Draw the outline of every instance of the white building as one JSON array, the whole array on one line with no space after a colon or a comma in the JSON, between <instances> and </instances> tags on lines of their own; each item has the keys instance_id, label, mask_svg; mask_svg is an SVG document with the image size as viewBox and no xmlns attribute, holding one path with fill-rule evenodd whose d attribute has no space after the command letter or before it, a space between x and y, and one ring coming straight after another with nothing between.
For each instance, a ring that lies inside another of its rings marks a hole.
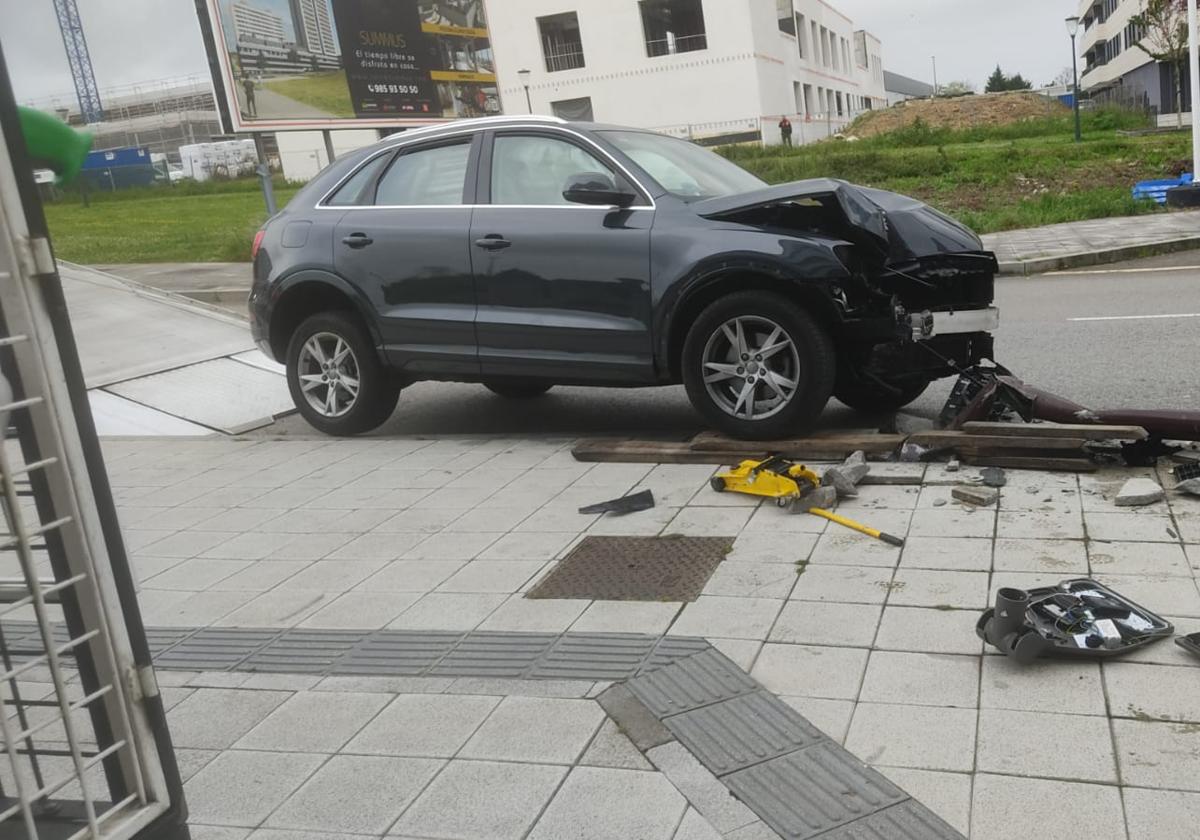
<instances>
[{"instance_id":1,"label":"white building","mask_svg":"<svg viewBox=\"0 0 1200 840\"><path fill-rule=\"evenodd\" d=\"M240 43L258 43L283 44L284 40L283 22L280 17L272 13L246 3L236 2L230 6L233 19L236 40Z\"/></svg>"},{"instance_id":2,"label":"white building","mask_svg":"<svg viewBox=\"0 0 1200 840\"><path fill-rule=\"evenodd\" d=\"M1175 67L1156 62L1137 45L1148 34L1131 21L1143 8L1143 0L1081 0L1078 13L1081 20L1079 43L1081 62L1080 86L1083 92L1100 101L1111 98L1128 104L1156 109L1160 115L1172 115L1163 121L1173 125L1176 119ZM1182 79L1184 111L1190 110L1189 78L1185 68Z\"/></svg>"},{"instance_id":3,"label":"white building","mask_svg":"<svg viewBox=\"0 0 1200 840\"><path fill-rule=\"evenodd\" d=\"M290 0L290 8L298 46L318 55L339 55L340 50L334 37L329 4L329 0Z\"/></svg>"},{"instance_id":4,"label":"white building","mask_svg":"<svg viewBox=\"0 0 1200 840\"><path fill-rule=\"evenodd\" d=\"M779 143L778 122L787 115L794 126L793 142L807 142L838 132L863 110L886 107L881 42L823 0L590 0L527 0L505 0L491 5L489 24L505 112L524 113L527 94L518 71L529 69L529 100L535 112L643 127L695 138L757 139Z\"/></svg>"}]
</instances>

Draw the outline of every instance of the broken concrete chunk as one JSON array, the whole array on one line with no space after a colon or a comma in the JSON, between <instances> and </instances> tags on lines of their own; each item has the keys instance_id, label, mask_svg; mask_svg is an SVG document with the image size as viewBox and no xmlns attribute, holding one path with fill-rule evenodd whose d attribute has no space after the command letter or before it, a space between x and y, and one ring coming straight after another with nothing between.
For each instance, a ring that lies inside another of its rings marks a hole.
<instances>
[{"instance_id":1,"label":"broken concrete chunk","mask_svg":"<svg viewBox=\"0 0 1200 840\"><path fill-rule=\"evenodd\" d=\"M867 460L864 451L860 450L854 452L845 459L843 466L849 467L858 466L867 466Z\"/></svg>"},{"instance_id":2,"label":"broken concrete chunk","mask_svg":"<svg viewBox=\"0 0 1200 840\"><path fill-rule=\"evenodd\" d=\"M839 498L851 498L859 496L855 482L845 472L845 467L831 467L826 470L822 478L822 486L834 488Z\"/></svg>"},{"instance_id":3,"label":"broken concrete chunk","mask_svg":"<svg viewBox=\"0 0 1200 840\"><path fill-rule=\"evenodd\" d=\"M943 499L937 499L933 501L933 505L936 507L944 506L948 504L947 500Z\"/></svg>"},{"instance_id":4,"label":"broken concrete chunk","mask_svg":"<svg viewBox=\"0 0 1200 840\"><path fill-rule=\"evenodd\" d=\"M1123 485L1115 500L1116 506L1127 507L1148 505L1163 500L1165 496L1163 488L1156 482L1148 478L1131 478Z\"/></svg>"},{"instance_id":5,"label":"broken concrete chunk","mask_svg":"<svg viewBox=\"0 0 1200 840\"><path fill-rule=\"evenodd\" d=\"M797 513L804 513L813 508L831 510L836 506L838 498L838 492L833 486L822 486L815 489L805 495L793 505L792 510Z\"/></svg>"},{"instance_id":6,"label":"broken concrete chunk","mask_svg":"<svg viewBox=\"0 0 1200 840\"><path fill-rule=\"evenodd\" d=\"M1181 493L1200 496L1200 478L1195 478L1181 482L1174 487L1175 491Z\"/></svg>"},{"instance_id":7,"label":"broken concrete chunk","mask_svg":"<svg viewBox=\"0 0 1200 840\"><path fill-rule=\"evenodd\" d=\"M994 505L999 497L999 492L996 488L984 487L960 486L952 489L952 498L975 506L984 507Z\"/></svg>"},{"instance_id":8,"label":"broken concrete chunk","mask_svg":"<svg viewBox=\"0 0 1200 840\"><path fill-rule=\"evenodd\" d=\"M1005 472L1003 469L996 467L985 467L981 472L981 476L984 484L989 487L996 488L1004 487L1007 482Z\"/></svg>"},{"instance_id":9,"label":"broken concrete chunk","mask_svg":"<svg viewBox=\"0 0 1200 840\"><path fill-rule=\"evenodd\" d=\"M948 472L958 472L961 467L960 461L957 459L951 459L947 464L945 470Z\"/></svg>"}]
</instances>

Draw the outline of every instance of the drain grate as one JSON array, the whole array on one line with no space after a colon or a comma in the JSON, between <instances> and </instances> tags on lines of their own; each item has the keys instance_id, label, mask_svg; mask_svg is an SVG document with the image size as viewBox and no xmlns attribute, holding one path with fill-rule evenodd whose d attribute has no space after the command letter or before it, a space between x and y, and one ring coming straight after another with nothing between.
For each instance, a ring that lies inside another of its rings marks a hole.
<instances>
[{"instance_id":1,"label":"drain grate","mask_svg":"<svg viewBox=\"0 0 1200 840\"><path fill-rule=\"evenodd\" d=\"M712 575L731 548L733 538L717 537L587 537L526 597L537 599L581 599L627 601L695 601Z\"/></svg>"}]
</instances>

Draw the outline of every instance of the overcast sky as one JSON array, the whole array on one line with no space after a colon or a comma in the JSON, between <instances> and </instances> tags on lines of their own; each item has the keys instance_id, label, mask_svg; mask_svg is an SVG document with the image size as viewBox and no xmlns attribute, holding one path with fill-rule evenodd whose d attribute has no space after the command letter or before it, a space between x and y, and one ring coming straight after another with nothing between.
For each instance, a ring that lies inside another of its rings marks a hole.
<instances>
[{"instance_id":1,"label":"overcast sky","mask_svg":"<svg viewBox=\"0 0 1200 840\"><path fill-rule=\"evenodd\" d=\"M980 87L998 61L1008 73L1019 72L1037 85L1048 83L1070 60L1070 47L1062 20L1078 8L1077 0L832 0L832 4L882 39L886 69L931 82L931 56L936 54L939 82L962 79ZM79 5L98 81L102 89L161 79L208 74L192 0L80 0ZM73 88L50 0L0 0L0 40L19 101L40 100L55 94L71 100ZM507 0L490 0L490 9L495 15ZM611 0L574 0L597 3Z\"/></svg>"}]
</instances>

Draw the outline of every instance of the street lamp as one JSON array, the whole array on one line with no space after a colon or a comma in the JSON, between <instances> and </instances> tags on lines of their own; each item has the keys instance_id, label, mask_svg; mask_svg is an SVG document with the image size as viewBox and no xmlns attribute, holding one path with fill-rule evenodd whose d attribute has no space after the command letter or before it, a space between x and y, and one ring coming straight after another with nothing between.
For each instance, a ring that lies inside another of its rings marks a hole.
<instances>
[{"instance_id":1,"label":"street lamp","mask_svg":"<svg viewBox=\"0 0 1200 840\"><path fill-rule=\"evenodd\" d=\"M532 114L533 112L530 95L530 83L531 71L527 69L522 69L518 71L518 75L524 87L527 103L528 112Z\"/></svg>"},{"instance_id":2,"label":"street lamp","mask_svg":"<svg viewBox=\"0 0 1200 840\"><path fill-rule=\"evenodd\" d=\"M1071 38L1072 48L1072 62L1074 85L1073 99L1075 123L1075 143L1081 142L1081 125L1079 79L1077 65L1077 58L1076 39L1079 29L1080 19L1075 16L1065 18L1066 28Z\"/></svg>"}]
</instances>

